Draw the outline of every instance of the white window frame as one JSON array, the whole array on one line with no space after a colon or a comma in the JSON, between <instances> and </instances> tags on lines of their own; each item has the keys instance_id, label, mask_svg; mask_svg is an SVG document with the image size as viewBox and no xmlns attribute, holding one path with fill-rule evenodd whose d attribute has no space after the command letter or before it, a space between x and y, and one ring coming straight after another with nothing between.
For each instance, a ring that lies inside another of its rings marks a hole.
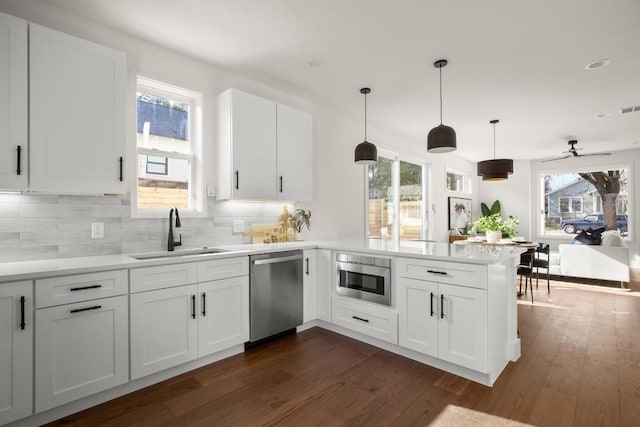
<instances>
[{"instance_id":1,"label":"white window frame","mask_svg":"<svg viewBox=\"0 0 640 427\"><path fill-rule=\"evenodd\" d=\"M168 209L162 208L152 208L138 209L138 155L150 155L164 157L171 159L186 160L190 162L189 201L190 207L186 209L180 209L180 215L186 217L206 217L206 206L204 194L203 173L203 133L202 128L203 118L203 97L201 93L138 75L135 82L136 92L142 92L158 96L165 97L190 105L189 120L189 135L190 153L181 153L137 146L137 138L134 138L136 168L130 192L131 196L131 214L133 218L161 218L168 215ZM137 102L135 112L137 118Z\"/></svg>"},{"instance_id":2,"label":"white window frame","mask_svg":"<svg viewBox=\"0 0 640 427\"><path fill-rule=\"evenodd\" d=\"M610 164L587 166L582 166L569 169L565 168L553 169L540 169L532 173L532 177L536 176L537 205L534 210L539 214L534 216L532 225L535 226L537 240L552 240L569 241L573 239L574 235L561 234L557 235L545 233L543 216L544 217L545 198L544 189L544 176L551 175L599 171L616 170L623 169L627 171L629 186L629 191L627 197L627 208L628 224L627 235L622 237L627 241L634 241L635 220L634 209L635 184L633 165L630 163L626 164ZM584 210L584 200L583 202L583 212Z\"/></svg>"},{"instance_id":3,"label":"white window frame","mask_svg":"<svg viewBox=\"0 0 640 427\"><path fill-rule=\"evenodd\" d=\"M456 194L473 195L472 188L471 178L468 173L457 169L451 168L447 166L445 169L445 191ZM453 190L449 189L448 184L448 174L453 174L461 176L463 179L463 187L462 191Z\"/></svg>"},{"instance_id":4,"label":"white window frame","mask_svg":"<svg viewBox=\"0 0 640 427\"><path fill-rule=\"evenodd\" d=\"M428 225L432 223L431 219L430 200L431 193L430 178L430 168L428 163L420 159L384 149L378 148L378 156L392 160L392 186L394 187L393 200L393 206L395 218L392 233L391 241L396 242L400 242L400 223L397 219L399 211L400 195L399 190L400 168L400 161L411 163L422 166L422 180L421 184L424 207L422 222L421 240L431 240L432 231ZM369 239L368 229L369 207L368 201L369 189L368 166L363 168L364 172L364 213L364 231L365 239ZM408 242L412 240L402 240Z\"/></svg>"}]
</instances>

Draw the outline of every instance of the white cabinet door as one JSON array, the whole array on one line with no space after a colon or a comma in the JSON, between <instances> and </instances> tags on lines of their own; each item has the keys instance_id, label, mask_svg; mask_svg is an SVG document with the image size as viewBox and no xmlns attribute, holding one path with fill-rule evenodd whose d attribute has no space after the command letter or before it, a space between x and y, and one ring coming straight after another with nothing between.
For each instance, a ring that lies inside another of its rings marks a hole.
<instances>
[{"instance_id":1,"label":"white cabinet door","mask_svg":"<svg viewBox=\"0 0 640 427\"><path fill-rule=\"evenodd\" d=\"M197 309L196 304L197 284L176 287L139 293L130 295L131 366L131 378L135 379L193 360L197 357Z\"/></svg>"},{"instance_id":2,"label":"white cabinet door","mask_svg":"<svg viewBox=\"0 0 640 427\"><path fill-rule=\"evenodd\" d=\"M220 351L243 343L249 340L249 276L241 276L232 278L200 283L198 285L199 296L200 300L199 309L198 335L199 335L198 352L200 357Z\"/></svg>"},{"instance_id":3,"label":"white cabinet door","mask_svg":"<svg viewBox=\"0 0 640 427\"><path fill-rule=\"evenodd\" d=\"M126 193L124 178L125 135L127 83L126 58L124 53L30 23L29 29L30 57L29 69L30 86L30 187L36 190L87 193Z\"/></svg>"},{"instance_id":4,"label":"white cabinet door","mask_svg":"<svg viewBox=\"0 0 640 427\"><path fill-rule=\"evenodd\" d=\"M399 345L438 358L438 339L439 299L437 283L405 278L400 278L397 283L398 287L397 293L398 297L397 306L399 313Z\"/></svg>"},{"instance_id":5,"label":"white cabinet door","mask_svg":"<svg viewBox=\"0 0 640 427\"><path fill-rule=\"evenodd\" d=\"M0 13L0 189L26 189L28 184L28 109L27 22L23 20L4 14Z\"/></svg>"},{"instance_id":6,"label":"white cabinet door","mask_svg":"<svg viewBox=\"0 0 640 427\"><path fill-rule=\"evenodd\" d=\"M275 102L236 90L232 90L231 97L232 112L231 117L232 157L232 199L272 200L276 199L276 106Z\"/></svg>"},{"instance_id":7,"label":"white cabinet door","mask_svg":"<svg viewBox=\"0 0 640 427\"><path fill-rule=\"evenodd\" d=\"M481 372L487 372L487 353L488 349L487 342L488 338L487 327L487 291L483 290L459 286L439 284L440 292L438 303L441 312L439 318L439 358Z\"/></svg>"},{"instance_id":8,"label":"white cabinet door","mask_svg":"<svg viewBox=\"0 0 640 427\"><path fill-rule=\"evenodd\" d=\"M334 289L336 277L336 270L335 265L332 259L332 251L324 249L316 249L316 313L317 319L329 322L332 320L332 296L334 293Z\"/></svg>"},{"instance_id":9,"label":"white cabinet door","mask_svg":"<svg viewBox=\"0 0 640 427\"><path fill-rule=\"evenodd\" d=\"M0 284L0 426L26 416L32 414L33 366L33 286L31 281Z\"/></svg>"},{"instance_id":10,"label":"white cabinet door","mask_svg":"<svg viewBox=\"0 0 640 427\"><path fill-rule=\"evenodd\" d=\"M317 298L316 281L317 273L316 250L304 250L303 253L303 310L303 322L307 322L316 319L317 307Z\"/></svg>"},{"instance_id":11,"label":"white cabinet door","mask_svg":"<svg viewBox=\"0 0 640 427\"><path fill-rule=\"evenodd\" d=\"M278 198L282 200L295 201L311 201L312 197L311 181L312 171L311 148L312 134L312 118L311 114L278 103L277 108L277 160Z\"/></svg>"},{"instance_id":12,"label":"white cabinet door","mask_svg":"<svg viewBox=\"0 0 640 427\"><path fill-rule=\"evenodd\" d=\"M36 310L35 319L35 411L40 412L128 382L128 323L127 296L114 297L58 306Z\"/></svg>"}]
</instances>

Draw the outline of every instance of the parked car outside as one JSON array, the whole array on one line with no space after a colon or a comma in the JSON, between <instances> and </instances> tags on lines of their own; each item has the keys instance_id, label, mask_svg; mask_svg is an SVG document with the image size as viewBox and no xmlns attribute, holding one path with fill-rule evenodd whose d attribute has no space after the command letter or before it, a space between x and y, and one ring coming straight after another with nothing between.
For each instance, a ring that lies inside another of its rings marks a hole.
<instances>
[{"instance_id":1,"label":"parked car outside","mask_svg":"<svg viewBox=\"0 0 640 427\"><path fill-rule=\"evenodd\" d=\"M603 214L591 214L579 219L563 220L561 223L559 228L563 229L566 234L575 234L589 228L596 229L604 227ZM627 233L628 223L626 214L617 214L617 226L621 233Z\"/></svg>"}]
</instances>

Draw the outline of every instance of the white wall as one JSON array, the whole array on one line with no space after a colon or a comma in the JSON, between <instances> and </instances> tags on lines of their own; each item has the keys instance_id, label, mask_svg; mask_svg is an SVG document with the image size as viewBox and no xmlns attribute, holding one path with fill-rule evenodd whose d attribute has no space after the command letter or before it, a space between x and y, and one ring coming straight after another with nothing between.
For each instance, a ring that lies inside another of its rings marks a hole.
<instances>
[{"instance_id":1,"label":"white wall","mask_svg":"<svg viewBox=\"0 0 640 427\"><path fill-rule=\"evenodd\" d=\"M289 88L282 89L274 88L229 72L169 49L108 28L36 0L4 0L0 5L2 11L45 26L126 52L131 73L130 84L131 93L128 116L130 158L134 158L135 134L135 75L138 74L203 93L203 104L206 112L203 121L204 133L205 183L214 183L215 175L213 158L215 131L215 96L231 86L239 89L313 113L314 139L314 202L302 207L313 209L311 238L361 238L365 236L365 219L364 168L353 163L353 149L362 140L363 117L350 117L307 99L300 93L292 93ZM446 165L475 175L475 164L450 154L430 155L426 153L426 132L438 122L425 120L425 140L416 140L375 128L375 119L369 121L369 140L382 147L422 159L429 163L430 184L433 197L427 202L430 212L431 238L446 242L448 238L446 176ZM129 162L131 167L129 174L134 176L136 162ZM472 142L459 140L458 145ZM424 102L437 102L429 99Z\"/></svg>"},{"instance_id":2,"label":"white wall","mask_svg":"<svg viewBox=\"0 0 640 427\"><path fill-rule=\"evenodd\" d=\"M476 181L478 188L477 205L473 207L474 217L481 216L480 203L484 202L490 207L495 200L500 200L503 219L510 215L515 217L519 220L518 235L524 236L530 238L533 236L531 227L530 218L535 207L532 203L530 183L530 162L526 160L514 160L514 172L507 180L501 181L482 181L480 177L476 177Z\"/></svg>"}]
</instances>

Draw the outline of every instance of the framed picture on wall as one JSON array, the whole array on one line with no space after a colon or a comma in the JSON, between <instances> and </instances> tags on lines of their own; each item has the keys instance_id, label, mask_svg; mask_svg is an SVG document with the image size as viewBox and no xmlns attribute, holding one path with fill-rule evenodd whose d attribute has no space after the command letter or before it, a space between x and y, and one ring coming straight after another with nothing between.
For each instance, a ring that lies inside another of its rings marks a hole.
<instances>
[{"instance_id":1,"label":"framed picture on wall","mask_svg":"<svg viewBox=\"0 0 640 427\"><path fill-rule=\"evenodd\" d=\"M466 232L472 219L471 199L453 197L449 197L449 211L448 209L449 217L449 230L456 230L461 233Z\"/></svg>"}]
</instances>

